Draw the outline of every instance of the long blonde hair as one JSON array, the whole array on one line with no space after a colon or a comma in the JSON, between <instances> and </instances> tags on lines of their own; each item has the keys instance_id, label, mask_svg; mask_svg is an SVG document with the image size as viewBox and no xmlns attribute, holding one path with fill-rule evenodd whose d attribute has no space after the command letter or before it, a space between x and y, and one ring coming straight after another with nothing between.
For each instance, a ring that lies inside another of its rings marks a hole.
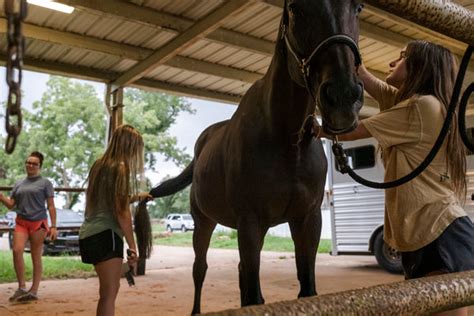
<instances>
[{"instance_id":1,"label":"long blonde hair","mask_svg":"<svg viewBox=\"0 0 474 316\"><path fill-rule=\"evenodd\" d=\"M405 54L407 77L399 89L397 97L397 103L417 95L433 95L442 103L447 111L454 87L457 71L457 63L455 58L451 52L442 46L429 42L421 40L409 42ZM452 180L455 193L460 200L464 202L466 195L466 181L465 177L466 169L466 151L462 142L459 131L457 121L457 108L452 120L447 138L447 160L448 172Z\"/></svg>"},{"instance_id":2,"label":"long blonde hair","mask_svg":"<svg viewBox=\"0 0 474 316\"><path fill-rule=\"evenodd\" d=\"M138 131L130 125L120 125L114 132L105 152L102 157L95 161L88 175L88 187L86 193L86 209L85 213L86 217L91 215L101 206L107 206L108 209L112 209L115 217L121 211L128 207L129 196L138 193L140 179L143 179L143 170L144 160L143 153L144 145L142 137Z\"/></svg>"}]
</instances>

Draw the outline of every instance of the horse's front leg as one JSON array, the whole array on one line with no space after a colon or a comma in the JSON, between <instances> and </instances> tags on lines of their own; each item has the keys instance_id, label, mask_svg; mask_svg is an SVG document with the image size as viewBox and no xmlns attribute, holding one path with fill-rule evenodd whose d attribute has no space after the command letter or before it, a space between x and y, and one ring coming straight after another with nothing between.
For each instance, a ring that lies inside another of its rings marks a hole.
<instances>
[{"instance_id":1,"label":"horse's front leg","mask_svg":"<svg viewBox=\"0 0 474 316\"><path fill-rule=\"evenodd\" d=\"M260 252L262 248L265 234L267 229L259 225L257 218L253 217L249 218L244 218L239 221L238 228L238 239L240 259L239 268L239 282L241 294L241 305L243 306L261 304L265 302L261 292L259 276L260 260Z\"/></svg>"},{"instance_id":2,"label":"horse's front leg","mask_svg":"<svg viewBox=\"0 0 474 316\"><path fill-rule=\"evenodd\" d=\"M318 209L310 212L303 218L296 219L289 222L292 237L295 247L295 254L298 279L300 283L300 291L297 297L305 297L317 295L315 277L315 262L318 245L320 240L321 226L322 222L320 209Z\"/></svg>"},{"instance_id":3,"label":"horse's front leg","mask_svg":"<svg viewBox=\"0 0 474 316\"><path fill-rule=\"evenodd\" d=\"M193 277L195 289L194 296L194 301L192 313L193 315L201 313L201 295L203 283L206 275L207 267L207 262L206 258L212 233L216 225L216 223L205 216L191 200L191 205L195 228L193 234L193 246L195 254L195 260L193 266Z\"/></svg>"}]
</instances>

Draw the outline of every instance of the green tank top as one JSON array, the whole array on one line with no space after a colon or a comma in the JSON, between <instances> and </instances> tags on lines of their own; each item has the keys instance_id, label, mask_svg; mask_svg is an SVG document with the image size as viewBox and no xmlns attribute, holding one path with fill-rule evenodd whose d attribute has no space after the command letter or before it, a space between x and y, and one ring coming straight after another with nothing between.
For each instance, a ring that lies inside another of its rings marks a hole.
<instances>
[{"instance_id":1,"label":"green tank top","mask_svg":"<svg viewBox=\"0 0 474 316\"><path fill-rule=\"evenodd\" d=\"M117 221L114 217L111 211L97 211L94 215L89 218L86 218L81 226L79 233L79 238L82 239L99 233L106 230L111 229L116 233L123 239L123 233Z\"/></svg>"},{"instance_id":2,"label":"green tank top","mask_svg":"<svg viewBox=\"0 0 474 316\"><path fill-rule=\"evenodd\" d=\"M102 198L97 201L97 203L89 216L86 216L84 222L81 226L79 233L79 238L82 239L102 232L106 230L111 229L123 239L123 233L116 218L113 215L113 210L106 198ZM114 178L116 173L112 169L118 166L108 166L103 168L100 176L101 178L95 194L100 197L106 197L109 193L105 188L111 186L116 182Z\"/></svg>"}]
</instances>

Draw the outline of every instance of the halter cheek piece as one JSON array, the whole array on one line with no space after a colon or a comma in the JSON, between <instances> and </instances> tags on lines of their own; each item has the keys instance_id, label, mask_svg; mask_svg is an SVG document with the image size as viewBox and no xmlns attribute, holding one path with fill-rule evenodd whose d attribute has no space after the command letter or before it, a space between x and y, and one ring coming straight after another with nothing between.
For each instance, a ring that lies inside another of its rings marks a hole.
<instances>
[{"instance_id":1,"label":"halter cheek piece","mask_svg":"<svg viewBox=\"0 0 474 316\"><path fill-rule=\"evenodd\" d=\"M349 47L353 53L355 58L355 62L356 70L361 64L361 56L357 45L353 39L349 35L339 34L333 35L327 38L317 45L317 46L307 58L300 58L291 44L288 38L287 29L286 25L282 23L282 37L285 41L286 46L288 50L294 58L299 66L304 78L306 88L316 103L317 101L310 87L309 81L310 79L310 65L313 58L315 56L322 51L332 45L338 43L343 44Z\"/></svg>"},{"instance_id":2,"label":"halter cheek piece","mask_svg":"<svg viewBox=\"0 0 474 316\"><path fill-rule=\"evenodd\" d=\"M339 43L349 46L354 55L355 59L355 66L357 67L361 65L361 56L357 45L353 39L349 35L339 34L333 35L327 38L320 43L307 58L300 58L295 51L288 38L287 29L286 25L282 25L282 36L288 49L297 62L304 76L309 76L310 70L310 65L311 61L316 54L334 44Z\"/></svg>"}]
</instances>

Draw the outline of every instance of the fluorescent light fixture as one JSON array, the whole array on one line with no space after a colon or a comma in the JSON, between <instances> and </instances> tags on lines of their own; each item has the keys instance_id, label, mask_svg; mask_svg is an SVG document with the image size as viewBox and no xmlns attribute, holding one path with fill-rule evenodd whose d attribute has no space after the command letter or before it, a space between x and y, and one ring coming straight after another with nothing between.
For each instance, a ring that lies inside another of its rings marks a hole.
<instances>
[{"instance_id":1,"label":"fluorescent light fixture","mask_svg":"<svg viewBox=\"0 0 474 316\"><path fill-rule=\"evenodd\" d=\"M35 5L54 10L69 14L70 14L74 11L74 7L66 5L49 0L27 0L27 3Z\"/></svg>"}]
</instances>

